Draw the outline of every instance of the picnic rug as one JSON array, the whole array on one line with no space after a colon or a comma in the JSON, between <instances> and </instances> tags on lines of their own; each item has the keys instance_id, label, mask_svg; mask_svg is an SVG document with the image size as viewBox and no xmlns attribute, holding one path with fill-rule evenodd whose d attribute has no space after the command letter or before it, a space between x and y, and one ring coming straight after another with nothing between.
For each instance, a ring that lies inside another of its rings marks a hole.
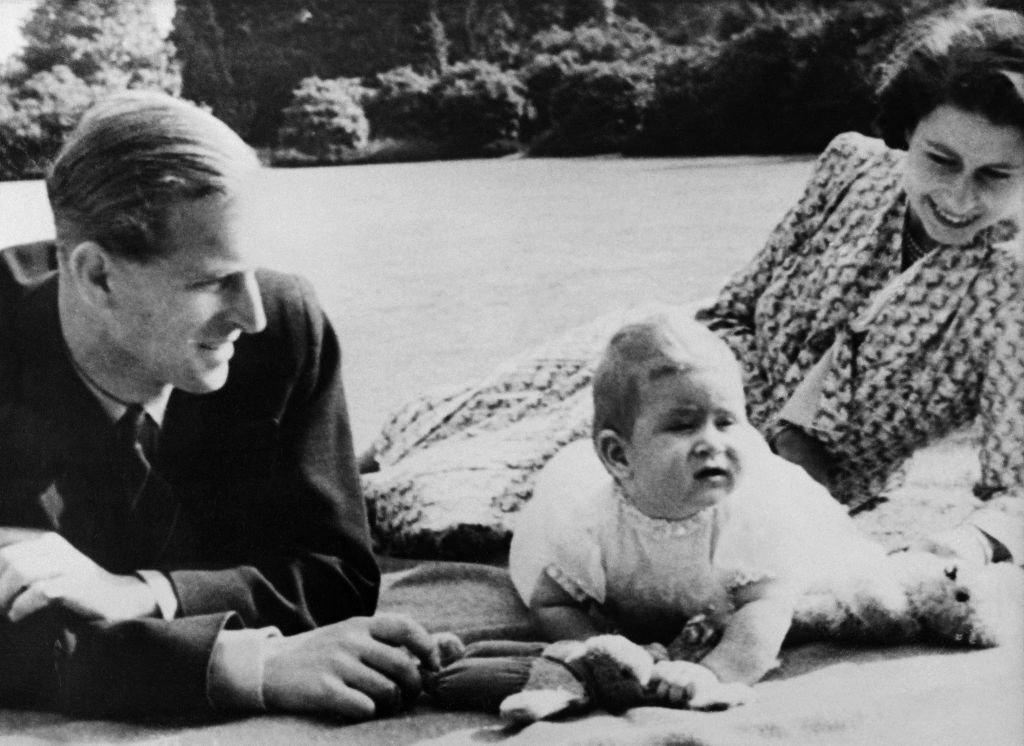
<instances>
[{"instance_id":1,"label":"picnic rug","mask_svg":"<svg viewBox=\"0 0 1024 746\"><path fill-rule=\"evenodd\" d=\"M853 648L814 643L783 651L781 667L756 687L757 701L727 712L705 713L654 707L636 708L618 716L596 713L558 722L537 723L519 730L505 729L497 717L483 713L444 712L422 703L406 714L367 723L349 724L329 720L284 716L268 716L200 723L186 721L129 723L95 720L71 720L52 713L0 710L0 739L3 743L290 744L323 743L451 746L485 744L683 744L694 746L785 744L882 746L980 744L987 746L1021 746L1024 742L1024 649L965 650L935 647ZM502 567L467 563L421 562L385 573L380 609L412 614L433 630L452 629L469 639L530 637L526 616Z\"/></svg>"}]
</instances>

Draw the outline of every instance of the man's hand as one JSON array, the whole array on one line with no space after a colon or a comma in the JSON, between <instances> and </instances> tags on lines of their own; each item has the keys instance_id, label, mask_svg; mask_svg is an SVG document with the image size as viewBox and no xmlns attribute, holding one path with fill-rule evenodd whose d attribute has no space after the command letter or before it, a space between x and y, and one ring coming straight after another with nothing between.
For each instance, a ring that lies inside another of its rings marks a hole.
<instances>
[{"instance_id":1,"label":"man's hand","mask_svg":"<svg viewBox=\"0 0 1024 746\"><path fill-rule=\"evenodd\" d=\"M0 528L0 608L13 623L50 605L59 605L87 619L116 621L149 616L157 612L156 597L141 577L110 574L54 532L14 528Z\"/></svg>"},{"instance_id":2,"label":"man's hand","mask_svg":"<svg viewBox=\"0 0 1024 746\"><path fill-rule=\"evenodd\" d=\"M331 714L351 719L364 719L397 711L404 704L411 702L421 691L420 666L432 671L440 669L440 654L437 642L422 626L406 616L394 614L382 614L372 617L357 617L297 635L267 639L263 683L263 697L269 710Z\"/></svg>"}]
</instances>

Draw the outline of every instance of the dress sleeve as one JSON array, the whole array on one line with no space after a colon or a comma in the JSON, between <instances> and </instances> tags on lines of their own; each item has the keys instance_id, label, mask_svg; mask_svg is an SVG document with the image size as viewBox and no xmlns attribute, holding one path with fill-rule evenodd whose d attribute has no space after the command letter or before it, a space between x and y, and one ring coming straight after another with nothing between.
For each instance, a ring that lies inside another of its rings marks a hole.
<instances>
[{"instance_id":1,"label":"dress sleeve","mask_svg":"<svg viewBox=\"0 0 1024 746\"><path fill-rule=\"evenodd\" d=\"M981 478L975 492L987 502L968 517L968 521L1001 543L1009 552L1013 561L1018 564L1024 563L1024 301L1002 305L997 322L997 334L993 343L980 398L980 417L982 440L979 454L981 463Z\"/></svg>"},{"instance_id":2,"label":"dress sleeve","mask_svg":"<svg viewBox=\"0 0 1024 746\"><path fill-rule=\"evenodd\" d=\"M845 193L851 178L850 162L858 151L859 135L849 133L837 136L817 159L811 176L800 199L788 212L771 233L765 245L748 264L729 279L711 305L699 310L696 317L726 341L741 363L748 401L756 403L771 400L764 389L768 384L761 369L761 359L756 332L755 315L758 302L775 275L788 256L799 253L804 244L820 229Z\"/></svg>"}]
</instances>

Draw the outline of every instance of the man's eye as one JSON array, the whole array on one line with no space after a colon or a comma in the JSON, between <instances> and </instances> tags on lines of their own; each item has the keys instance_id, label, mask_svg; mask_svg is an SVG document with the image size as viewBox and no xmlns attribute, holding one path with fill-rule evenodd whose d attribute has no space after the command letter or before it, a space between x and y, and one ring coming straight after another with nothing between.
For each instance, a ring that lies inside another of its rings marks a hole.
<instances>
[{"instance_id":1,"label":"man's eye","mask_svg":"<svg viewBox=\"0 0 1024 746\"><path fill-rule=\"evenodd\" d=\"M982 180L991 181L1002 181L1011 178L1011 174L1009 172L996 169L983 169L978 173Z\"/></svg>"},{"instance_id":2,"label":"man's eye","mask_svg":"<svg viewBox=\"0 0 1024 746\"><path fill-rule=\"evenodd\" d=\"M192 288L198 290L219 290L228 287L232 281L232 275L205 279L196 282L191 285Z\"/></svg>"}]
</instances>

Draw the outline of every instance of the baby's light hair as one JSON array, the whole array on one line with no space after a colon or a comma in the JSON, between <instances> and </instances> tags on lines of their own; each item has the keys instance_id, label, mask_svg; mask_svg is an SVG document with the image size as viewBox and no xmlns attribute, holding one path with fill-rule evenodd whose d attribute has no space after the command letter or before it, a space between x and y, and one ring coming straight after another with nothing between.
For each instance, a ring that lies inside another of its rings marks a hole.
<instances>
[{"instance_id":1,"label":"baby's light hair","mask_svg":"<svg viewBox=\"0 0 1024 746\"><path fill-rule=\"evenodd\" d=\"M631 436L639 408L642 384L668 374L683 374L699 371L719 371L724 378L732 378L742 392L742 378L736 358L726 344L709 329L682 312L665 311L654 314L637 322L628 324L615 333L606 348L594 376L593 387L594 413L592 434L595 438L602 430L612 430L627 439Z\"/></svg>"}]
</instances>

